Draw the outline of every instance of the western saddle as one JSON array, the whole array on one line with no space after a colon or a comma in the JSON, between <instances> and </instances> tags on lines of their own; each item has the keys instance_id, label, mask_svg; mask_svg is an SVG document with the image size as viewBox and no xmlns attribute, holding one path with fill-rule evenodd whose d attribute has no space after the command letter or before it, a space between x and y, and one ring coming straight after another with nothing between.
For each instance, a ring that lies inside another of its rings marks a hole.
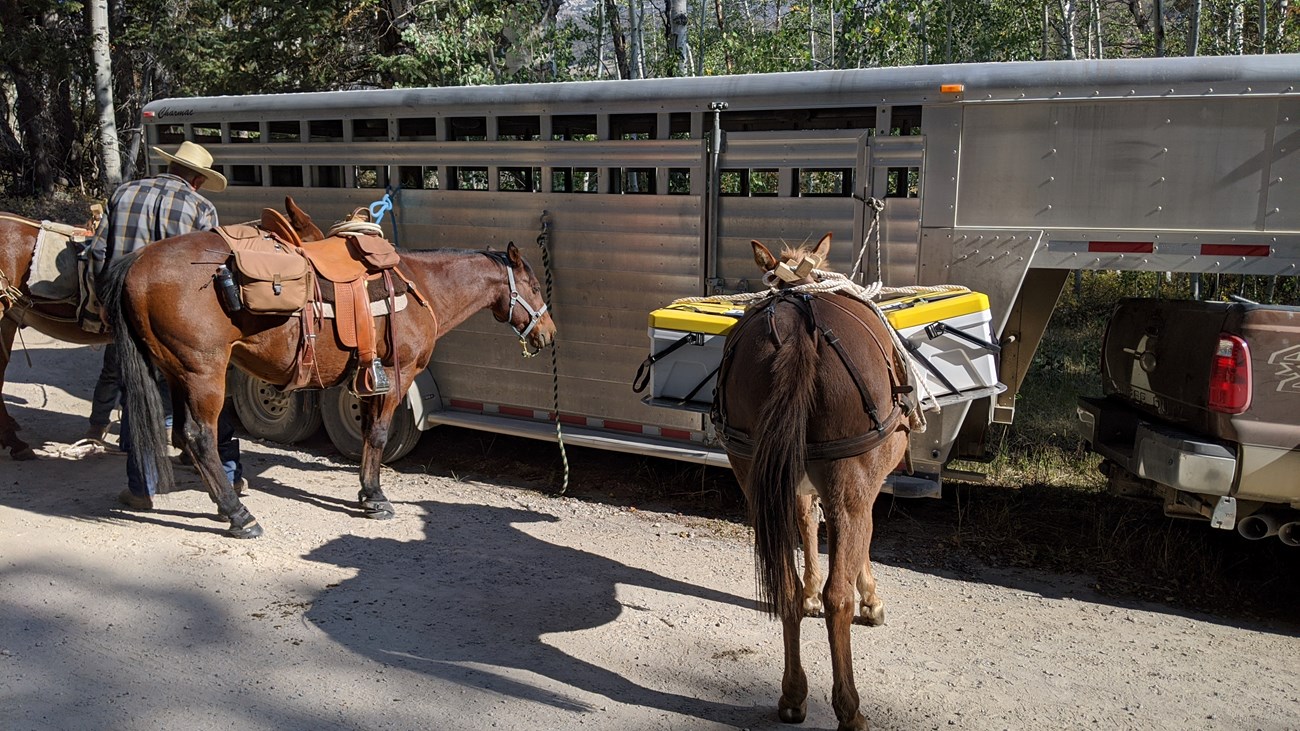
<instances>
[{"instance_id":1,"label":"western saddle","mask_svg":"<svg viewBox=\"0 0 1300 731\"><path fill-rule=\"evenodd\" d=\"M327 239L305 243L281 213L265 208L259 227L246 224L218 228L236 256L237 268L240 251L277 249L306 258L314 275L307 289L306 303L286 303L300 319L300 340L292 379L281 390L328 387L334 384L323 383L316 367L315 343L323 319L332 318L340 347L356 352L356 370L350 388L358 396L381 395L393 389L378 355L376 318L385 316L388 349L399 389L403 381L397 361L391 316L406 307L408 291L423 307L430 308L429 303L397 267L401 259L393 245L383 238L377 225L370 223L363 207L332 229ZM249 277L241 270L241 283Z\"/></svg>"}]
</instances>

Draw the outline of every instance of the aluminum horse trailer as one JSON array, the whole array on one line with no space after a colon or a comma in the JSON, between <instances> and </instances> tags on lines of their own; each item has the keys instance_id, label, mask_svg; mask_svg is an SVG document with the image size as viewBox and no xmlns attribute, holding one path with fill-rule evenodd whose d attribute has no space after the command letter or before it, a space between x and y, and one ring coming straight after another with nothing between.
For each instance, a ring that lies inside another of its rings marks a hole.
<instances>
[{"instance_id":1,"label":"aluminum horse trailer","mask_svg":"<svg viewBox=\"0 0 1300 731\"><path fill-rule=\"evenodd\" d=\"M727 464L705 414L646 406L628 385L646 353L646 314L678 297L759 289L748 241L801 243L834 232L833 268L847 272L873 221L868 199L880 199L881 265L868 255L867 282L880 276L888 287L957 283L987 294L1001 353L998 376L1006 391L946 406L910 445L917 477L894 490L932 495L951 459L983 456L989 424L1012 422L1017 391L1071 269L1295 275L1300 256L1300 55L967 64L709 77L445 88L370 90L160 100L145 107L149 142L166 147L187 139L207 145L233 185L213 200L225 221L252 219L288 194L325 221L394 190L395 209L384 225L404 248L501 246L537 237L541 215L548 214L558 340L558 401L565 442L717 465ZM445 336L428 370L413 387L406 419L410 432L446 423L537 438L555 438L552 374L548 358L520 360L517 345L484 315ZM316 402L261 389L267 418L303 423ZM326 391L323 408L332 437L349 418L350 399Z\"/></svg>"}]
</instances>

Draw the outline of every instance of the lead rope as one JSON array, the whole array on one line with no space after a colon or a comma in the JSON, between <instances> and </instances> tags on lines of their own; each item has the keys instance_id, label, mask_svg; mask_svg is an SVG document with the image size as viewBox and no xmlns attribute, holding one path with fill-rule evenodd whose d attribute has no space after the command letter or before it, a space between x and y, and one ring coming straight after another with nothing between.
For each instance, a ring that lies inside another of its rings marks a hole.
<instances>
[{"instance_id":1,"label":"lead rope","mask_svg":"<svg viewBox=\"0 0 1300 731\"><path fill-rule=\"evenodd\" d=\"M562 432L559 403L558 354L558 340L551 343L551 359L553 382L553 400L556 435L563 466L563 479L560 494L566 493L570 475L570 469ZM546 279L545 302L548 310L552 310L553 274L548 247L551 222L549 212L544 210L541 215L541 231L536 240L540 250Z\"/></svg>"}]
</instances>

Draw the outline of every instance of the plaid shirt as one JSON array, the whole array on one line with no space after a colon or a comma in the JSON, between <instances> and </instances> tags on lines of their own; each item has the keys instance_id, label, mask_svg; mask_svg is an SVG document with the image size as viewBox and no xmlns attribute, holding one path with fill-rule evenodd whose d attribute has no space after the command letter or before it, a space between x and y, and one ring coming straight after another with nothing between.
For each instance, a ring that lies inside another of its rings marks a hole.
<instances>
[{"instance_id":1,"label":"plaid shirt","mask_svg":"<svg viewBox=\"0 0 1300 731\"><path fill-rule=\"evenodd\" d=\"M204 231L216 228L219 224L216 210L212 203L192 189L188 182L175 175L164 173L153 177L126 183L116 188L107 213L103 218L91 248L97 262L106 262L114 257L134 251L155 241L196 231Z\"/></svg>"}]
</instances>

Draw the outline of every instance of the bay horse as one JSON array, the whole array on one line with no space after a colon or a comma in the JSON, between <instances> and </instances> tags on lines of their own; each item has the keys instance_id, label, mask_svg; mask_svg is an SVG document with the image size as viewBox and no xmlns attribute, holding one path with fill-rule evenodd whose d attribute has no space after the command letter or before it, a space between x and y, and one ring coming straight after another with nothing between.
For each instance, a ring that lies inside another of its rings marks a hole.
<instances>
[{"instance_id":1,"label":"bay horse","mask_svg":"<svg viewBox=\"0 0 1300 731\"><path fill-rule=\"evenodd\" d=\"M158 476L158 492L169 490L173 480L167 452L160 397L152 379L153 367L161 370L171 388L174 418L181 418L183 442L221 516L231 522L226 534L239 538L255 538L264 532L227 480L216 450L217 420L225 398L226 369L229 363L273 385L287 385L294 372L300 334L300 317L251 314L245 309L229 312L221 303L212 279L216 267L227 259L229 247L217 232L200 232L162 240L120 259L107 271L105 301L114 328L130 412L131 443L137 462ZM361 397L362 448L359 505L364 516L376 519L392 518L395 510L379 486L380 466L391 420L414 375L426 367L438 338L480 310L489 309L497 320L509 324L534 352L553 343L556 329L532 270L513 242L504 252L451 249L401 252L400 270L426 300L427 307L414 302L394 314L377 317L378 333L391 326L391 338L377 338L377 354L393 387L384 395ZM340 346L332 319L323 321L315 339L317 387L326 388L342 382L353 372L353 350ZM289 200L286 206L295 229L310 218Z\"/></svg>"},{"instance_id":2,"label":"bay horse","mask_svg":"<svg viewBox=\"0 0 1300 731\"><path fill-rule=\"evenodd\" d=\"M79 326L75 304L41 302L33 299L28 283L42 222L9 213L0 212L0 391L3 390L5 374L12 357L12 347L19 327L29 327L59 340L84 345L106 344L111 341L111 334L87 332ZM7 449L14 460L35 459L37 455L28 444L18 437L19 426L0 399L0 447ZM87 230L93 232L93 224Z\"/></svg>"},{"instance_id":3,"label":"bay horse","mask_svg":"<svg viewBox=\"0 0 1300 731\"><path fill-rule=\"evenodd\" d=\"M800 624L804 615L824 607L833 669L832 703L841 729L867 729L853 677L850 631L858 608L866 625L883 624L884 613L869 562L873 504L887 475L902 462L908 445L907 387L887 326L867 303L841 294L801 292L796 287L813 281L803 260L826 261L831 238L829 233L812 249L786 250L778 260L760 241L751 242L755 261L777 288L769 299L751 306L728 335L718 381L713 418L747 501L755 535L756 575L760 599L783 623L784 669L777 716L786 723L800 723L806 716L807 681L800 657ZM830 571L823 591L820 585L815 496L820 499L827 526ZM801 583L795 568L795 549L802 539L807 566ZM855 587L861 594L861 604L855 608Z\"/></svg>"}]
</instances>

